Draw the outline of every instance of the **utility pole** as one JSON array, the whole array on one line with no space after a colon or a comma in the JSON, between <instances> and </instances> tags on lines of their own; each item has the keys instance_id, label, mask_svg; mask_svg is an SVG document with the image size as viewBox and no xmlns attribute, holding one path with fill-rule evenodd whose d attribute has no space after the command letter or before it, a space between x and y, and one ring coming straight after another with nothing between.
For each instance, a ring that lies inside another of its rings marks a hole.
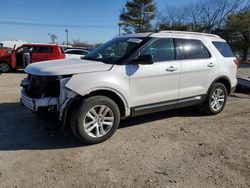
<instances>
[{"instance_id":1,"label":"utility pole","mask_svg":"<svg viewBox=\"0 0 250 188\"><path fill-rule=\"evenodd\" d=\"M119 31L119 37L121 35L121 31L122 23L118 23Z\"/></svg>"},{"instance_id":2,"label":"utility pole","mask_svg":"<svg viewBox=\"0 0 250 188\"><path fill-rule=\"evenodd\" d=\"M68 29L65 29L66 35L66 40L67 38L66 43L68 45L69 45L68 36L68 31L69 33Z\"/></svg>"},{"instance_id":3,"label":"utility pole","mask_svg":"<svg viewBox=\"0 0 250 188\"><path fill-rule=\"evenodd\" d=\"M140 14L141 23L139 25L139 29L142 30L144 29L145 25L144 26L145 20L146 22L149 18L149 16L153 14L152 12L148 12L147 9L148 7L143 3L141 3Z\"/></svg>"}]
</instances>

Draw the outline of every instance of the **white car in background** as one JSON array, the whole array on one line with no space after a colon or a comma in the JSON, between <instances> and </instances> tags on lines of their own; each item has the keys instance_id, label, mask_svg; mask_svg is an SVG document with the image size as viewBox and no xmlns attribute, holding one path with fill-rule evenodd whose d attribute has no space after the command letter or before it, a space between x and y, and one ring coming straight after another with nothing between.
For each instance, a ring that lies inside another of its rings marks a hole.
<instances>
[{"instance_id":1,"label":"white car in background","mask_svg":"<svg viewBox=\"0 0 250 188\"><path fill-rule=\"evenodd\" d=\"M82 49L69 49L65 50L66 59L81 59L86 55L90 52L89 51Z\"/></svg>"}]
</instances>

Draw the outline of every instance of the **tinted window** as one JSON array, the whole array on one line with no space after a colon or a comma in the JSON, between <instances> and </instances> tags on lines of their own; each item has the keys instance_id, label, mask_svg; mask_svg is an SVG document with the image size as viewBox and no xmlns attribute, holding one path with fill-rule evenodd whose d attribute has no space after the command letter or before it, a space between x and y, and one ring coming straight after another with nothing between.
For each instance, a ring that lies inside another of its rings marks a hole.
<instances>
[{"instance_id":1,"label":"tinted window","mask_svg":"<svg viewBox=\"0 0 250 188\"><path fill-rule=\"evenodd\" d=\"M45 47L39 46L35 46L34 48L33 46L32 52L35 53L52 53L52 47Z\"/></svg>"},{"instance_id":2,"label":"tinted window","mask_svg":"<svg viewBox=\"0 0 250 188\"><path fill-rule=\"evenodd\" d=\"M211 56L209 52L205 46L200 40L186 39L178 39L177 42L177 55L179 58L180 59L201 59L210 58Z\"/></svg>"},{"instance_id":3,"label":"tinted window","mask_svg":"<svg viewBox=\"0 0 250 188\"><path fill-rule=\"evenodd\" d=\"M215 42L216 41L212 42L213 44L218 50L221 54L222 55L225 57L234 57L234 55L231 49L227 43L225 42L217 42L219 41Z\"/></svg>"},{"instance_id":4,"label":"tinted window","mask_svg":"<svg viewBox=\"0 0 250 188\"><path fill-rule=\"evenodd\" d=\"M171 60L175 60L175 55L174 44L173 39L167 38L163 39L163 38L159 39L153 39L140 53L140 55L150 55L153 57L153 61L156 62L167 61Z\"/></svg>"},{"instance_id":5,"label":"tinted window","mask_svg":"<svg viewBox=\"0 0 250 188\"><path fill-rule=\"evenodd\" d=\"M79 55L83 55L83 51L75 50L70 50L72 51L67 51L66 54L70 54Z\"/></svg>"},{"instance_id":6,"label":"tinted window","mask_svg":"<svg viewBox=\"0 0 250 188\"><path fill-rule=\"evenodd\" d=\"M83 56L84 55L87 55L89 53L86 51L82 51Z\"/></svg>"}]
</instances>

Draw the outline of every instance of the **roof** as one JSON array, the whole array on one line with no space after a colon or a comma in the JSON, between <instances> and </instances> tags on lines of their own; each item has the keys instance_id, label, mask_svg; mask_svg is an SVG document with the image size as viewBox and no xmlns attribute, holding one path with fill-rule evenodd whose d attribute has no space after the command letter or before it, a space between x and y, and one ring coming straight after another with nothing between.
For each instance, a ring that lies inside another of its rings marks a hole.
<instances>
[{"instance_id":1,"label":"roof","mask_svg":"<svg viewBox=\"0 0 250 188\"><path fill-rule=\"evenodd\" d=\"M152 34L154 33L151 32L147 32L149 33L139 33L129 34L118 36L119 38L128 37L132 37L130 38L137 37L147 37L151 35Z\"/></svg>"},{"instance_id":2,"label":"roof","mask_svg":"<svg viewBox=\"0 0 250 188\"><path fill-rule=\"evenodd\" d=\"M183 31L160 31L160 32L152 34L151 36L154 37L161 37L170 36L176 38L180 37L181 38L186 38L206 40L221 41L225 41L220 36L212 34L206 33L193 32Z\"/></svg>"},{"instance_id":3,"label":"roof","mask_svg":"<svg viewBox=\"0 0 250 188\"><path fill-rule=\"evenodd\" d=\"M163 31L158 32L160 33L173 34L188 35L193 35L206 36L220 38L220 36L212 34L206 33L196 32L182 31L178 31L167 30Z\"/></svg>"},{"instance_id":4,"label":"roof","mask_svg":"<svg viewBox=\"0 0 250 188\"><path fill-rule=\"evenodd\" d=\"M120 37L147 37L151 36L154 37L169 36L174 37L197 38L207 38L219 40L223 40L220 36L212 34L206 33L195 32L183 31L179 31L165 30L167 31L163 31L151 33L140 33L130 34L119 36Z\"/></svg>"},{"instance_id":5,"label":"roof","mask_svg":"<svg viewBox=\"0 0 250 188\"><path fill-rule=\"evenodd\" d=\"M70 49L66 49L65 52L74 51L82 51L89 52L89 51L85 49L76 48L72 48Z\"/></svg>"},{"instance_id":6,"label":"roof","mask_svg":"<svg viewBox=\"0 0 250 188\"><path fill-rule=\"evenodd\" d=\"M56 44L51 44L39 43L30 43L26 44L23 45L27 46L60 46Z\"/></svg>"}]
</instances>

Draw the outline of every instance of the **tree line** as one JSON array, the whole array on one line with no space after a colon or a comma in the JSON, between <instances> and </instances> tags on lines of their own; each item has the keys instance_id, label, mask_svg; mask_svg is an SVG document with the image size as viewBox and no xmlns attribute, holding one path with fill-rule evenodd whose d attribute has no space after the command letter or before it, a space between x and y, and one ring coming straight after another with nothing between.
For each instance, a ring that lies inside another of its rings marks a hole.
<instances>
[{"instance_id":1,"label":"tree line","mask_svg":"<svg viewBox=\"0 0 250 188\"><path fill-rule=\"evenodd\" d=\"M180 7L166 6L166 8L162 10L158 10L154 0L128 0L125 5L121 10L119 26L121 27L124 33L149 32L163 30L191 31L198 32L210 33L219 35L230 43L234 51L241 54L243 56L243 60L247 60L248 51L250 47L250 0L201 0L195 3L192 3L187 6Z\"/></svg>"}]
</instances>

